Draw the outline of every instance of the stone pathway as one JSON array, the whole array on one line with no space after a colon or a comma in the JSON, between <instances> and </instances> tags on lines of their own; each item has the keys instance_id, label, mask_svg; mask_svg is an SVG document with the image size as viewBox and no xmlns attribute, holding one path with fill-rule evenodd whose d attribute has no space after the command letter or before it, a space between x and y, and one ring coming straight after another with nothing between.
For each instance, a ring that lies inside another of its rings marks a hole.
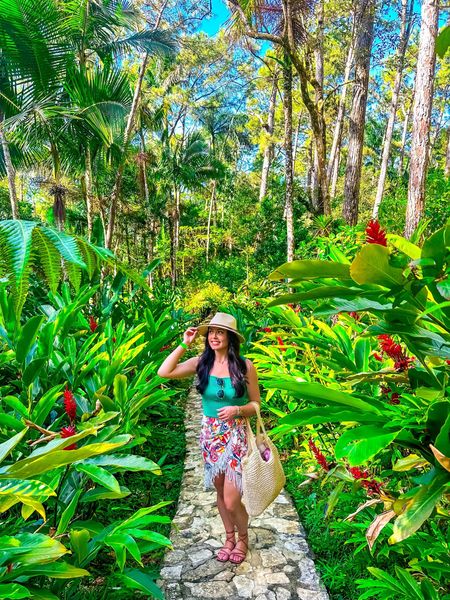
<instances>
[{"instance_id":1,"label":"stone pathway","mask_svg":"<svg viewBox=\"0 0 450 600\"><path fill-rule=\"evenodd\" d=\"M193 386L189 394L186 409L186 426L187 448L184 474L178 508L172 527L171 538L174 549L167 551L158 583L165 592L166 600L174 600L207 598L234 600L253 597L257 600L328 600L328 596L320 581L296 511L289 497L283 491L272 505L260 516L250 519L249 534L250 548L245 561L240 565L219 562L214 557L224 535L223 526L215 502L215 492L203 492L203 463L198 443L201 418L201 399Z\"/></svg>"}]
</instances>

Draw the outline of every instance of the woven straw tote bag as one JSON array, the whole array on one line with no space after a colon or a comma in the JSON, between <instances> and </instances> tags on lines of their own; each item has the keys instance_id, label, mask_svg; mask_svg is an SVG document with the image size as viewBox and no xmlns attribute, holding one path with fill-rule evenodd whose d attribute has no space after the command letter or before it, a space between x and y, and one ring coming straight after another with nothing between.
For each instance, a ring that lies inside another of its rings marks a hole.
<instances>
[{"instance_id":1,"label":"woven straw tote bag","mask_svg":"<svg viewBox=\"0 0 450 600\"><path fill-rule=\"evenodd\" d=\"M274 501L284 486L286 479L277 449L267 435L260 415L259 404L254 401L257 415L257 433L255 438L248 417L246 421L248 444L248 451L242 460L242 475L243 495L242 500L249 516L258 516ZM270 449L270 458L266 463L257 446L262 443Z\"/></svg>"}]
</instances>

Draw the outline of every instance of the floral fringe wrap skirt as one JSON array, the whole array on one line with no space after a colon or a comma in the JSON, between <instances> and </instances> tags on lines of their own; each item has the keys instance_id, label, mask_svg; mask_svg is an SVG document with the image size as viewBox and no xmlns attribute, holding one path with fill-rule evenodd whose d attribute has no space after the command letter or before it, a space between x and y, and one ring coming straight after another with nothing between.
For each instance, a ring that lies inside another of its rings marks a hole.
<instances>
[{"instance_id":1,"label":"floral fringe wrap skirt","mask_svg":"<svg viewBox=\"0 0 450 600\"><path fill-rule=\"evenodd\" d=\"M242 470L241 461L247 452L247 434L245 422L245 418L239 417L228 420L222 420L212 417L203 416L199 443L203 457L205 469L205 477L204 484L205 490L214 489L214 478L223 472L239 491L242 497Z\"/></svg>"}]
</instances>

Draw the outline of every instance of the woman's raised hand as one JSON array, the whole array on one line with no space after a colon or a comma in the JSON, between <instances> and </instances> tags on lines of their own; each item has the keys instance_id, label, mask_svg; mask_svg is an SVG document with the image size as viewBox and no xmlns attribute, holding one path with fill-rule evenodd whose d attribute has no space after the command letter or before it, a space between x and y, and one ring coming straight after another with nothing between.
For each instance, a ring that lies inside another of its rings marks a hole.
<instances>
[{"instance_id":1,"label":"woman's raised hand","mask_svg":"<svg viewBox=\"0 0 450 600\"><path fill-rule=\"evenodd\" d=\"M188 345L188 346L191 345L197 335L198 331L196 327L190 327L185 331L183 335L183 339L184 343Z\"/></svg>"}]
</instances>

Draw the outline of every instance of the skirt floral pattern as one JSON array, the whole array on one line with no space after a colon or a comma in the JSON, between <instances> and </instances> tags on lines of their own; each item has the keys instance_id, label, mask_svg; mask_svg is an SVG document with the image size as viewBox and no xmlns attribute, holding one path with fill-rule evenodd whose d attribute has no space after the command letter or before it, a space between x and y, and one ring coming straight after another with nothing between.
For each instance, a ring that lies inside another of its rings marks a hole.
<instances>
[{"instance_id":1,"label":"skirt floral pattern","mask_svg":"<svg viewBox=\"0 0 450 600\"><path fill-rule=\"evenodd\" d=\"M241 462L242 458L247 452L247 435L244 417L239 417L228 420L222 420L212 417L203 416L199 443L205 466L205 490L214 489L213 481L216 476L222 473L232 482L242 495L242 471Z\"/></svg>"}]
</instances>

